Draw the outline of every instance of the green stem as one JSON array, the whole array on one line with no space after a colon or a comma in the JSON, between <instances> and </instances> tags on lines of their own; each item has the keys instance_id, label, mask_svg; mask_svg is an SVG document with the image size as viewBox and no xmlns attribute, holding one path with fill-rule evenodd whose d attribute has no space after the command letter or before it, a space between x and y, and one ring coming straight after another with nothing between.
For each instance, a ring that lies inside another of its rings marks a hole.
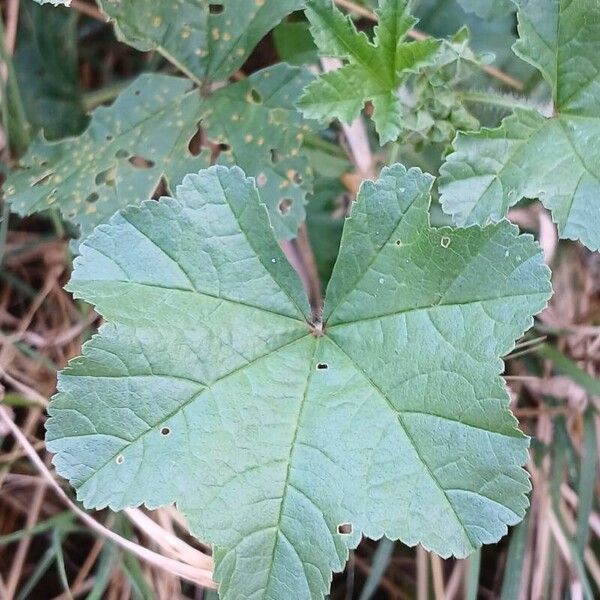
<instances>
[{"instance_id":1,"label":"green stem","mask_svg":"<svg viewBox=\"0 0 600 600\"><path fill-rule=\"evenodd\" d=\"M159 53L169 62L196 84L199 88L203 87L204 82L199 78L190 70L182 63L161 46L160 46L155 49Z\"/></svg>"},{"instance_id":2,"label":"green stem","mask_svg":"<svg viewBox=\"0 0 600 600\"><path fill-rule=\"evenodd\" d=\"M535 110L542 113L540 104L533 103L524 98L521 98L509 95L471 90L463 90L458 95L462 101L473 103L485 104L503 108L510 110L519 109Z\"/></svg>"},{"instance_id":3,"label":"green stem","mask_svg":"<svg viewBox=\"0 0 600 600\"><path fill-rule=\"evenodd\" d=\"M0 267L2 266L6 247L6 241L8 233L8 228L10 209L10 205L6 198L2 198L2 214L0 222Z\"/></svg>"},{"instance_id":4,"label":"green stem","mask_svg":"<svg viewBox=\"0 0 600 600\"><path fill-rule=\"evenodd\" d=\"M132 83L133 79L130 79L125 81L112 84L98 90L84 94L83 99L83 103L85 111L88 112L105 103L113 100L118 97L121 92Z\"/></svg>"},{"instance_id":5,"label":"green stem","mask_svg":"<svg viewBox=\"0 0 600 600\"><path fill-rule=\"evenodd\" d=\"M320 135L312 133L307 133L304 139L304 146L314 149L322 150L341 158L345 158L347 157L346 153L341 150L339 146L328 141L322 138Z\"/></svg>"},{"instance_id":6,"label":"green stem","mask_svg":"<svg viewBox=\"0 0 600 600\"><path fill-rule=\"evenodd\" d=\"M5 137L7 165L10 160L10 137L9 126L10 118L7 99L7 90L4 79L0 74L0 95L2 122ZM2 213L0 219L0 269L2 266L6 249L6 241L8 233L8 228L10 212L10 205L2 193L1 197L2 203ZM0 41L2 55L5 55L4 28L0 18Z\"/></svg>"},{"instance_id":7,"label":"green stem","mask_svg":"<svg viewBox=\"0 0 600 600\"><path fill-rule=\"evenodd\" d=\"M7 80L6 85L3 84L3 95L2 99L3 109L3 120L5 116L4 109L4 104L9 104L12 109L12 114L10 114L10 120L13 128L12 132L16 134L13 143L18 153L22 152L26 149L30 142L30 127L24 106L12 60L6 49L5 38L4 24L0 18L0 58L6 66L7 72ZM8 124L5 120L5 130L8 135Z\"/></svg>"},{"instance_id":8,"label":"green stem","mask_svg":"<svg viewBox=\"0 0 600 600\"><path fill-rule=\"evenodd\" d=\"M398 160L398 158L400 151L400 145L398 142L394 142L391 147L391 148L389 156L388 164L391 165L395 164Z\"/></svg>"},{"instance_id":9,"label":"green stem","mask_svg":"<svg viewBox=\"0 0 600 600\"><path fill-rule=\"evenodd\" d=\"M65 234L64 228L61 215L59 210L55 208L50 208L49 213L50 221L52 222L53 226L56 236L60 239L64 238Z\"/></svg>"},{"instance_id":10,"label":"green stem","mask_svg":"<svg viewBox=\"0 0 600 600\"><path fill-rule=\"evenodd\" d=\"M592 511L594 502L597 461L597 437L595 417L597 412L589 406L583 417L583 443L578 490L579 501L576 537L576 545L581 561L584 561L589 534L589 516Z\"/></svg>"}]
</instances>

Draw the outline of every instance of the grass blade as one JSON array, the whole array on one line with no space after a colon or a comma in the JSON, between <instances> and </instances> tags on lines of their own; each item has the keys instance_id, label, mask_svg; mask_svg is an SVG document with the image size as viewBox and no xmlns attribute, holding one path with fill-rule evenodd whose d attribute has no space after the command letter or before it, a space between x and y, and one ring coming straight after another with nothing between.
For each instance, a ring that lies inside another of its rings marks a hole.
<instances>
[{"instance_id":1,"label":"grass blade","mask_svg":"<svg viewBox=\"0 0 600 600\"><path fill-rule=\"evenodd\" d=\"M395 544L395 542L387 538L383 537L379 543L376 551L373 557L372 567L366 582L360 595L359 600L370 600L376 591L383 576L391 560Z\"/></svg>"},{"instance_id":2,"label":"grass blade","mask_svg":"<svg viewBox=\"0 0 600 600\"><path fill-rule=\"evenodd\" d=\"M465 596L465 600L477 600L478 594L481 559L481 549L477 549L468 559L468 564L466 574Z\"/></svg>"},{"instance_id":3,"label":"grass blade","mask_svg":"<svg viewBox=\"0 0 600 600\"><path fill-rule=\"evenodd\" d=\"M26 600L32 596L30 594L42 577L48 570L55 558L55 548L50 546L36 566L35 570L29 575L26 583L17 596L15 600Z\"/></svg>"},{"instance_id":4,"label":"grass blade","mask_svg":"<svg viewBox=\"0 0 600 600\"><path fill-rule=\"evenodd\" d=\"M66 571L62 546L64 534L59 529L55 528L52 533L52 546L56 559L57 569L63 590L69 599L72 600L72 596L70 591L70 587Z\"/></svg>"},{"instance_id":5,"label":"grass blade","mask_svg":"<svg viewBox=\"0 0 600 600\"><path fill-rule=\"evenodd\" d=\"M524 555L527 548L527 539L529 531L530 511L528 511L523 521L517 526L513 530L509 547L508 552L501 594L501 600L513 600L519 597L522 576L525 559Z\"/></svg>"},{"instance_id":6,"label":"grass blade","mask_svg":"<svg viewBox=\"0 0 600 600\"><path fill-rule=\"evenodd\" d=\"M589 407L584 416L584 422L582 456L580 474L578 487L579 505L577 520L576 541L576 546L581 560L583 561L584 557L584 552L588 541L589 529L589 517L593 507L595 491L595 483L597 464L597 436L595 420L595 411Z\"/></svg>"},{"instance_id":7,"label":"grass blade","mask_svg":"<svg viewBox=\"0 0 600 600\"><path fill-rule=\"evenodd\" d=\"M95 574L95 582L92 589L86 598L86 600L101 600L104 596L106 590L108 586L114 562L117 554L117 550L114 544L107 542L101 554Z\"/></svg>"},{"instance_id":8,"label":"grass blade","mask_svg":"<svg viewBox=\"0 0 600 600\"><path fill-rule=\"evenodd\" d=\"M555 347L548 344L542 344L537 350L538 355L549 360L553 363L557 373L567 376L583 388L589 393L595 396L600 396L600 380L590 375L584 371L574 362Z\"/></svg>"}]
</instances>

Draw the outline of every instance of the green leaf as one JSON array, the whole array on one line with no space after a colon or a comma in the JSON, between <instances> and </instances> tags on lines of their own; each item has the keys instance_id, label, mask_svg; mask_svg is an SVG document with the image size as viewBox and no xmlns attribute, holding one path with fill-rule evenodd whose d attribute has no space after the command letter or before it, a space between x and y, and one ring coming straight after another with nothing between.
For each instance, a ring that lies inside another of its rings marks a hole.
<instances>
[{"instance_id":1,"label":"green leaf","mask_svg":"<svg viewBox=\"0 0 600 600\"><path fill-rule=\"evenodd\" d=\"M401 128L401 104L397 95L398 89L409 73L413 73L432 63L441 42L431 39L408 43L402 41L408 31L417 21L410 15L406 0L382 0L378 12L379 21L372 43L363 32L358 32L351 19L334 6L330 0L309 0L306 12L315 41L322 55L336 57L348 61L341 69L322 75L309 85L298 105L307 117L324 120L335 117L345 122L352 122L359 114L366 100L372 101L374 108L373 118L382 144L397 138Z\"/></svg>"},{"instance_id":2,"label":"green leaf","mask_svg":"<svg viewBox=\"0 0 600 600\"><path fill-rule=\"evenodd\" d=\"M527 89L533 88L539 84L539 76L533 67L519 59L510 48L516 39L515 16L511 14L504 17L486 21L472 13L465 12L462 7L455 2L449 2L445 0L420 0L415 8L415 14L420 18L419 25L420 29L437 38L449 38L460 28L466 26L470 32L470 44L473 50L488 57L494 55L494 65L523 82ZM496 88L501 87L500 81L490 77L481 69L475 80L478 87L482 89Z\"/></svg>"},{"instance_id":3,"label":"green leaf","mask_svg":"<svg viewBox=\"0 0 600 600\"><path fill-rule=\"evenodd\" d=\"M303 8L304 0L279 0L275 2L264 0L182 0L177 2L149 0L99 0L100 7L115 23L116 34L119 39L143 51L156 50L196 82L208 79L225 79L242 66L258 42L289 13Z\"/></svg>"},{"instance_id":4,"label":"green leaf","mask_svg":"<svg viewBox=\"0 0 600 600\"><path fill-rule=\"evenodd\" d=\"M163 179L171 190L180 182L185 174L210 165L213 160L228 164L237 163L269 192L271 219L280 238L294 238L299 222L304 219L304 198L312 184L306 161L298 153L308 126L294 108L294 103L310 77L306 71L280 64L255 74L244 81L223 88L204 99L188 80L163 75L151 74L142 75L118 97L113 105L96 109L88 129L79 137L51 144L39 137L21 162L22 169L8 177L5 188L14 210L24 215L57 206L66 217L79 225L83 236L124 206L150 198ZM190 143L198 131L199 123L206 138L198 156Z\"/></svg>"},{"instance_id":5,"label":"green leaf","mask_svg":"<svg viewBox=\"0 0 600 600\"><path fill-rule=\"evenodd\" d=\"M508 352L550 296L549 275L537 243L506 222L484 228L434 229L428 223L430 176L398 165L384 169L378 182L365 182L345 227L339 259L328 288L323 324L313 322L301 283L277 244L255 186L238 168L217 167L186 177L175 198L128 208L100 227L84 242L68 290L94 304L108 322L59 376L59 394L52 400L46 438L58 472L69 479L86 507L156 506L176 502L197 537L213 544L221 598L320 599L328 590L332 571L339 571L362 535L420 543L444 556L464 556L483 544L495 541L524 516L530 482L524 469L528 445L509 409L500 356Z\"/></svg>"},{"instance_id":6,"label":"green leaf","mask_svg":"<svg viewBox=\"0 0 600 600\"><path fill-rule=\"evenodd\" d=\"M553 90L554 116L546 118L533 110L517 110L496 129L484 129L476 133L459 134L454 144L454 150L441 170L440 186L444 210L452 215L457 224L483 223L503 217L511 206L524 197L538 198L549 208L563 238L579 240L594 251L600 248L600 153L597 142L600 132L600 56L595 45L600 37L600 5L594 0L547 2L543 0L523 0L518 11L520 39L514 47L516 53L539 69Z\"/></svg>"},{"instance_id":7,"label":"green leaf","mask_svg":"<svg viewBox=\"0 0 600 600\"><path fill-rule=\"evenodd\" d=\"M288 239L295 237L300 223L305 217L305 195L312 190L312 173L307 160L300 152L305 134L311 130L311 124L302 118L295 105L302 91L312 78L308 71L279 64L254 75L236 84L222 88L212 96L208 107L203 116L202 126L209 137L231 147L231 151L221 152L218 163L230 166L239 165L246 173L254 176L267 205L278 239Z\"/></svg>"},{"instance_id":8,"label":"green leaf","mask_svg":"<svg viewBox=\"0 0 600 600\"><path fill-rule=\"evenodd\" d=\"M78 15L74 10L60 9L28 2L21 5L17 43L14 59L15 69L28 120L35 130L43 129L47 139L56 139L80 133L88 125L79 87L79 72L77 38Z\"/></svg>"},{"instance_id":9,"label":"green leaf","mask_svg":"<svg viewBox=\"0 0 600 600\"><path fill-rule=\"evenodd\" d=\"M467 12L472 12L484 19L489 20L500 19L515 11L515 6L512 0L457 0L461 7Z\"/></svg>"},{"instance_id":10,"label":"green leaf","mask_svg":"<svg viewBox=\"0 0 600 600\"><path fill-rule=\"evenodd\" d=\"M273 40L279 56L281 60L292 64L301 66L311 63L318 63L318 52L311 35L308 23L304 21L282 21L273 31Z\"/></svg>"}]
</instances>

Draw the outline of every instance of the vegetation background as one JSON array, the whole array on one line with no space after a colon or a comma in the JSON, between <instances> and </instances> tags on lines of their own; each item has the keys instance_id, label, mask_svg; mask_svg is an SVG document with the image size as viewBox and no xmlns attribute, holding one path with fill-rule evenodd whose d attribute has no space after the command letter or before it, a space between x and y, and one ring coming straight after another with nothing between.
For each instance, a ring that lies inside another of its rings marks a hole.
<instances>
[{"instance_id":1,"label":"vegetation background","mask_svg":"<svg viewBox=\"0 0 600 600\"><path fill-rule=\"evenodd\" d=\"M108 598L213 599L210 550L189 535L180 515L171 507L148 513L138 509L86 514L76 506L66 482L55 477L43 444L45 408L55 389L56 374L99 326L99 316L62 289L71 272L70 226L52 211L30 218L9 217L5 202L0 238L0 599ZM344 573L334 576L332 600L493 598L576 599L600 594L600 481L598 477L600 370L600 255L586 250L581 244L559 241L548 213L535 202L511 210L510 219L537 236L553 269L554 299L506 361L506 378L522 428L533 438L529 469L534 484L528 516L499 545L487 547L467 560L448 560L386 540L363 542L352 556ZM450 38L464 25L469 26L471 47L478 53L489 53L489 65L469 74L469 92L451 99L470 110L465 114L428 106L437 121L425 131L416 126L397 143L380 149L367 120L352 128L335 125L305 140L305 150L317 172L314 196L309 196L307 224L287 247L289 254L313 252L320 276L326 278L336 254L344 215L360 181L394 159L436 173L455 128L472 118L494 127L522 97L546 103L549 91L538 73L510 51L517 34L515 14L488 19L463 11L461 0L421 0L413 5L420 20L416 34ZM48 139L59 139L82 132L91 110L114 99L122 87L142 71L172 71L159 54L139 52L115 40L113 29L91 1L73 0L70 9L36 5L32 0L1 0L0 50L2 105L0 178L15 163L37 131L43 129ZM300 64L319 62L301 13L291 16L261 42L235 77L239 79L280 60ZM336 3L356 16L358 26L367 32L373 25L372 2L340 0ZM433 222L445 222L441 212L433 207Z\"/></svg>"}]
</instances>

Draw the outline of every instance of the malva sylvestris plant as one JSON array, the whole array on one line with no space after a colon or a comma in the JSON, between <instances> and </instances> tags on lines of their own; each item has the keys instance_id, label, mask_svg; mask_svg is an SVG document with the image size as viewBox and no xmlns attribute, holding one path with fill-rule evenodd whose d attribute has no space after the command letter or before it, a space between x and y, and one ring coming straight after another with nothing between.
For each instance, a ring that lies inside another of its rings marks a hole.
<instances>
[{"instance_id":1,"label":"malva sylvestris plant","mask_svg":"<svg viewBox=\"0 0 600 600\"><path fill-rule=\"evenodd\" d=\"M86 508L177 505L195 536L212 545L220 598L321 599L328 593L332 572L341 571L362 536L419 544L443 556L464 557L483 545L496 542L526 514L530 484L524 468L529 442L509 410L502 360L551 297L550 275L537 242L503 217L520 198L539 198L551 211L562 235L596 249L600 246L600 117L600 5L594 0L518 0L518 55L539 70L551 89L553 108L547 116L528 106L516 109L498 128L459 132L440 172L441 204L456 226L434 227L429 220L434 176L396 163L383 168L375 180L363 182L344 222L337 258L322 301L312 304L278 242L295 238L315 176L305 150L304 139L335 118L349 124L369 101L375 132L382 144L415 138L448 143L463 123L476 125L456 90L458 67L480 68L464 30L451 40L405 39L416 22L404 0L381 0L376 7L378 23L369 37L330 0L226 1L98 0L120 39L140 50L156 50L183 75L146 73L125 88L111 106L96 109L83 135L60 141L35 140L3 187L13 209L23 215L55 207L80 230L69 288L74 296L92 304L107 322L59 376L58 393L50 403L46 437L58 473L69 480ZM339 59L342 68L315 76L306 68L279 63L232 84L227 82L263 37L290 13L304 9L319 55ZM509 1L476 7L476 11L511 11ZM159 184L169 196L151 200Z\"/></svg>"}]
</instances>

